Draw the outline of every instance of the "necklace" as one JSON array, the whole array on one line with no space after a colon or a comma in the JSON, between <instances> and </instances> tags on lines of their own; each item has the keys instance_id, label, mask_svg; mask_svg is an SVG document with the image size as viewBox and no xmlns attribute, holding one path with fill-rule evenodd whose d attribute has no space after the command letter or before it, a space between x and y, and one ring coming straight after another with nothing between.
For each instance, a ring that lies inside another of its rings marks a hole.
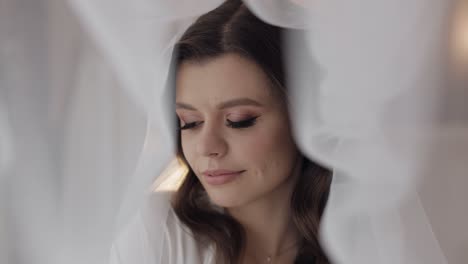
<instances>
[{"instance_id":1,"label":"necklace","mask_svg":"<svg viewBox=\"0 0 468 264\"><path fill-rule=\"evenodd\" d=\"M274 260L295 247L298 243L297 241L290 246L285 248L273 256L274 255L268 255L266 258L266 263L270 264L273 263Z\"/></svg>"}]
</instances>

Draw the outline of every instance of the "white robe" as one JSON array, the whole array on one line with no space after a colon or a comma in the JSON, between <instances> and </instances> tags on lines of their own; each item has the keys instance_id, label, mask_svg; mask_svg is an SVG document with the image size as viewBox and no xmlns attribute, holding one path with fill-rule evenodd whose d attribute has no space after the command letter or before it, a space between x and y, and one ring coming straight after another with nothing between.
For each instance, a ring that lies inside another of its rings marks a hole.
<instances>
[{"instance_id":1,"label":"white robe","mask_svg":"<svg viewBox=\"0 0 468 264\"><path fill-rule=\"evenodd\" d=\"M122 231L112 245L110 256L110 264L210 264L214 264L213 246L202 250L199 246L188 227L182 224L171 207L170 202L170 197L173 192L155 192L149 199L147 204L132 220Z\"/></svg>"}]
</instances>

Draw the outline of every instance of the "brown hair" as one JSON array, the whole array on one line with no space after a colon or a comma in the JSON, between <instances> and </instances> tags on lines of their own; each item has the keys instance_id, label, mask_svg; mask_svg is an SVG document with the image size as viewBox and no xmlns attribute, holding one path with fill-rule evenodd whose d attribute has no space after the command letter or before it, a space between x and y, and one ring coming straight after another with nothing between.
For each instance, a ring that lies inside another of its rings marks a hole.
<instances>
[{"instance_id":1,"label":"brown hair","mask_svg":"<svg viewBox=\"0 0 468 264\"><path fill-rule=\"evenodd\" d=\"M245 57L258 64L264 71L272 83L272 87L285 96L285 75L283 58L282 39L284 29L265 23L252 14L240 0L228 0L212 11L200 17L194 24L189 27L176 45L177 56L175 60L176 65L186 61L201 61L219 56L228 53L235 53ZM189 170L181 185L174 195L172 205L178 217L192 232L202 246L213 242L215 246L217 263L227 263L234 264L239 262L244 251L245 237L245 232L242 226L233 218L216 210L209 203L206 192L195 174L188 165ZM301 174L296 183L291 200L292 215L293 221L302 236L302 243L294 263L329 263L325 254L318 241L319 222L327 200L331 179L331 172L303 156L304 161ZM179 134L179 158L187 164L181 151Z\"/></svg>"}]
</instances>

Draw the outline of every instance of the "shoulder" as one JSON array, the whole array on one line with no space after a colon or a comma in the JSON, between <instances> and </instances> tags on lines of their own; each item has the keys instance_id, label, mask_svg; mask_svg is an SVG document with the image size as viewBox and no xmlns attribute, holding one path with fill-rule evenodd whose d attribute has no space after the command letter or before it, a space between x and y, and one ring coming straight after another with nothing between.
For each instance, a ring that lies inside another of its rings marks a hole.
<instances>
[{"instance_id":1,"label":"shoulder","mask_svg":"<svg viewBox=\"0 0 468 264\"><path fill-rule=\"evenodd\" d=\"M163 253L163 249L167 241L167 224L169 216L172 212L172 208L170 203L172 192L153 192L146 197L144 203L141 208L137 213L119 233L113 243L111 250L110 264L122 264L139 263L143 264L156 263L160 263Z\"/></svg>"},{"instance_id":2,"label":"shoulder","mask_svg":"<svg viewBox=\"0 0 468 264\"><path fill-rule=\"evenodd\" d=\"M171 199L175 192L166 192L162 193L156 194L148 200L147 211L147 217L144 218L150 221L147 225L158 223L157 216L151 215L160 211L166 212L164 225L164 230L163 234L151 234L151 237L158 238L164 237L165 241L162 248L165 261L160 263L201 264L211 260L211 253L201 248L194 236L190 228L180 221L171 204Z\"/></svg>"},{"instance_id":3,"label":"shoulder","mask_svg":"<svg viewBox=\"0 0 468 264\"><path fill-rule=\"evenodd\" d=\"M139 263L143 264L166 263L203 263L203 257L197 244L190 230L179 220L172 207L171 200L174 192L154 192L148 196L145 203L140 211L124 229L115 241L112 248L111 257L111 264L122 264Z\"/></svg>"},{"instance_id":4,"label":"shoulder","mask_svg":"<svg viewBox=\"0 0 468 264\"><path fill-rule=\"evenodd\" d=\"M154 226L154 224L166 224L169 216L174 213L171 203L172 196L174 195L174 191L160 191L156 192L153 192L148 195L142 208L140 213L145 222L151 226Z\"/></svg>"}]
</instances>

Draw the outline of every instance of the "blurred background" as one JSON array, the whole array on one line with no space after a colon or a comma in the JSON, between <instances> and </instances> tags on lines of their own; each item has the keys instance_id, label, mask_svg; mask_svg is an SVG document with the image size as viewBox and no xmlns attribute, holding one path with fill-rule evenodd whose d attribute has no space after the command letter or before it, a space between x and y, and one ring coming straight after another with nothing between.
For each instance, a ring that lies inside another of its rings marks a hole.
<instances>
[{"instance_id":1,"label":"blurred background","mask_svg":"<svg viewBox=\"0 0 468 264\"><path fill-rule=\"evenodd\" d=\"M121 87L114 71L107 63L91 38L84 31L68 2L60 0L0 0L0 7L0 165L0 264L51 263L105 263L114 226L109 217L116 214L126 187L130 182L143 144L146 127L146 114Z\"/></svg>"},{"instance_id":2,"label":"blurred background","mask_svg":"<svg viewBox=\"0 0 468 264\"><path fill-rule=\"evenodd\" d=\"M135 96L123 87L121 78L105 53L80 21L68 2L61 0L0 0L0 264L106 263L107 253L115 231L111 220L115 218L123 201L144 144L147 127L146 111ZM468 140L458 140L468 134L468 127L445 131L445 141L437 148L434 162L429 161L424 169L429 172L418 187L422 203L435 235L449 263L459 264L468 263L468 152ZM439 113L441 120L456 121L465 126L468 114L468 1L453 1L453 15L447 22L452 30L447 33L446 66L442 68L446 73L447 96L457 99L442 107ZM458 161L438 159L443 155L460 157ZM178 28L166 28L168 36ZM177 170L177 164L173 164L169 170ZM172 188L170 184L163 188Z\"/></svg>"}]
</instances>

